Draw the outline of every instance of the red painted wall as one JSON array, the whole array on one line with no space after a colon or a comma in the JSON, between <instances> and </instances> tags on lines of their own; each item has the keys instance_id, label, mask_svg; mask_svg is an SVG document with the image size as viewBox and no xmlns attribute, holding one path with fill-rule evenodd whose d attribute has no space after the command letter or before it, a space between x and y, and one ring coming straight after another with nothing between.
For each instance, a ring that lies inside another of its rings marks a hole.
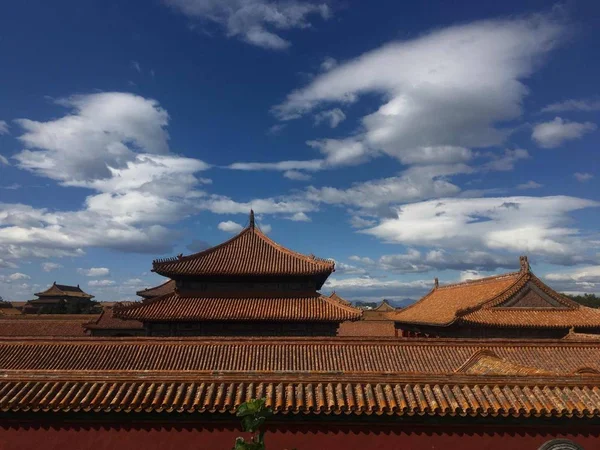
<instances>
[{"instance_id":1,"label":"red painted wall","mask_svg":"<svg viewBox=\"0 0 600 450\"><path fill-rule=\"evenodd\" d=\"M268 431L265 437L268 450L296 449L301 450L354 450L400 449L407 450L432 449L489 450L514 450L527 449L536 450L547 441L558 438L572 439L586 450L600 449L600 427L569 427L569 432L558 433L549 428L528 429L515 427L511 429L488 426L476 426L430 427L410 425L375 426L371 425L355 425L349 426L300 424L275 426ZM1 422L0 427L0 450L27 450L32 449L55 450L136 450L231 450L235 439L241 432L233 427L217 425L164 425L148 424L126 425L105 425L74 424L46 425L24 424Z\"/></svg>"}]
</instances>

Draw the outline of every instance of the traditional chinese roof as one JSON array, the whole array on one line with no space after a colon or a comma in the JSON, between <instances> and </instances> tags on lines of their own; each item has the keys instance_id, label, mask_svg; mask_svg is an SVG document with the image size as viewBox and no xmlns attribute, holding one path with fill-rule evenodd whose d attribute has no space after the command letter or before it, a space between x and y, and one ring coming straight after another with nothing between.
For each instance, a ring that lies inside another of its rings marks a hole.
<instances>
[{"instance_id":1,"label":"traditional chinese roof","mask_svg":"<svg viewBox=\"0 0 600 450\"><path fill-rule=\"evenodd\" d=\"M232 413L245 400L264 397L276 414L369 414L397 416L428 415L433 416L600 417L600 345L583 342L490 341L474 344L448 340L424 341L373 340L332 338L328 339L230 339L115 338L55 340L26 339L16 340L0 339L0 410L6 412L34 411L63 412L107 412ZM581 367L587 367L585 374L577 371Z\"/></svg>"},{"instance_id":2,"label":"traditional chinese roof","mask_svg":"<svg viewBox=\"0 0 600 450\"><path fill-rule=\"evenodd\" d=\"M446 326L456 323L493 327L563 328L600 328L600 310L583 306L558 293L545 284L531 272L526 256L521 258L521 271L470 281L442 286L435 285L434 289L419 301L391 315L396 322L426 325Z\"/></svg>"},{"instance_id":3,"label":"traditional chinese roof","mask_svg":"<svg viewBox=\"0 0 600 450\"><path fill-rule=\"evenodd\" d=\"M124 308L119 308L114 312L119 318L146 321L286 321L339 322L347 320L357 320L361 314L360 310L338 300L315 293L306 295L284 296L251 297L246 294L224 297L208 297L175 292Z\"/></svg>"},{"instance_id":4,"label":"traditional chinese roof","mask_svg":"<svg viewBox=\"0 0 600 450\"><path fill-rule=\"evenodd\" d=\"M394 321L390 320L364 320L342 322L339 326L337 334L340 336L353 336L376 337L394 337L396 332Z\"/></svg>"},{"instance_id":5,"label":"traditional chinese roof","mask_svg":"<svg viewBox=\"0 0 600 450\"><path fill-rule=\"evenodd\" d=\"M52 286L46 290L35 294L36 296L41 297L71 297L84 298L89 299L94 298L94 296L86 293L78 286L73 286L58 284L57 285L55 281Z\"/></svg>"},{"instance_id":6,"label":"traditional chinese roof","mask_svg":"<svg viewBox=\"0 0 600 450\"><path fill-rule=\"evenodd\" d=\"M321 287L327 278L334 270L334 262L312 256L307 256L287 249L274 242L264 234L254 224L253 217L251 212L250 225L233 238L219 245L191 255L158 260L153 261L153 271L162 275L173 278L187 276L312 276L318 281L317 290Z\"/></svg>"},{"instance_id":7,"label":"traditional chinese roof","mask_svg":"<svg viewBox=\"0 0 600 450\"><path fill-rule=\"evenodd\" d=\"M169 280L164 283L158 286L141 290L136 292L136 296L137 295L146 299L157 297L174 292L176 287L176 283L175 280Z\"/></svg>"},{"instance_id":8,"label":"traditional chinese roof","mask_svg":"<svg viewBox=\"0 0 600 450\"><path fill-rule=\"evenodd\" d=\"M384 299L377 307L373 309L373 311L380 312L387 312L396 311L396 308L395 308L389 304L387 300Z\"/></svg>"},{"instance_id":9,"label":"traditional chinese roof","mask_svg":"<svg viewBox=\"0 0 600 450\"><path fill-rule=\"evenodd\" d=\"M125 320L114 316L114 307L104 307L101 315L96 320L85 323L83 327L87 330L144 330L143 323L136 320ZM120 304L123 307L127 305Z\"/></svg>"},{"instance_id":10,"label":"traditional chinese roof","mask_svg":"<svg viewBox=\"0 0 600 450\"><path fill-rule=\"evenodd\" d=\"M41 315L24 315L0 317L0 337L10 337L31 336L35 337L68 336L85 336L85 331L83 324L99 317L98 315L76 315L45 314Z\"/></svg>"}]
</instances>

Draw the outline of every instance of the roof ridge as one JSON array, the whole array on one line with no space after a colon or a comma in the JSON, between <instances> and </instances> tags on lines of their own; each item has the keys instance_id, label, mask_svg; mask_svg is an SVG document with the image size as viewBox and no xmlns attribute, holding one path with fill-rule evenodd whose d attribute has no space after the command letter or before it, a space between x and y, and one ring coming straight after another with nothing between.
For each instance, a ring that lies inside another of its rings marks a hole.
<instances>
[{"instance_id":1,"label":"roof ridge","mask_svg":"<svg viewBox=\"0 0 600 450\"><path fill-rule=\"evenodd\" d=\"M461 281L448 284L442 285L437 286L436 289L444 289L458 287L465 285L474 284L482 284L488 282L494 281L519 275L523 273L522 271L516 271L514 272L510 272L502 274L494 275L487 277L475 279Z\"/></svg>"},{"instance_id":2,"label":"roof ridge","mask_svg":"<svg viewBox=\"0 0 600 450\"><path fill-rule=\"evenodd\" d=\"M334 293L331 295L336 295L337 298L332 297L321 294L320 296L325 299L325 301L332 304L337 307L340 307L344 309L349 312L358 313L359 317L357 319L363 316L363 311L360 309L353 306L342 299Z\"/></svg>"}]
</instances>

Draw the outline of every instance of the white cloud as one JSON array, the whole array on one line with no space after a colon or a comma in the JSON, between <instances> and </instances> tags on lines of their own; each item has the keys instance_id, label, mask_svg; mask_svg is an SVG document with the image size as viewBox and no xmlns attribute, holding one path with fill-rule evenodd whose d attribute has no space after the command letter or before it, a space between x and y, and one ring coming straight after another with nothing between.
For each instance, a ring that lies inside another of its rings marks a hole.
<instances>
[{"instance_id":1,"label":"white cloud","mask_svg":"<svg viewBox=\"0 0 600 450\"><path fill-rule=\"evenodd\" d=\"M5 156L1 155L0 156L0 165L10 165L9 161L8 160Z\"/></svg>"},{"instance_id":2,"label":"white cloud","mask_svg":"<svg viewBox=\"0 0 600 450\"><path fill-rule=\"evenodd\" d=\"M299 171L293 170L286 170L283 175L284 177L292 180L301 181L306 181L312 179L311 175Z\"/></svg>"},{"instance_id":3,"label":"white cloud","mask_svg":"<svg viewBox=\"0 0 600 450\"><path fill-rule=\"evenodd\" d=\"M324 285L324 289L340 292L345 298L354 300L363 299L367 296L374 297L379 299L393 297L401 299L404 298L419 298L433 287L433 280L424 280L404 281L392 279L385 279L368 276L341 278L331 276Z\"/></svg>"},{"instance_id":4,"label":"white cloud","mask_svg":"<svg viewBox=\"0 0 600 450\"><path fill-rule=\"evenodd\" d=\"M205 198L197 199L196 204L199 209L211 211L216 214L248 214L252 208L257 214L294 214L298 212L303 212L305 213L314 211L318 208L311 202L302 198L272 198L254 199L247 202L239 202L225 196L212 195Z\"/></svg>"},{"instance_id":5,"label":"white cloud","mask_svg":"<svg viewBox=\"0 0 600 450\"><path fill-rule=\"evenodd\" d=\"M512 20L484 21L438 30L412 40L388 44L339 65L313 79L306 87L291 92L283 103L272 109L281 120L291 120L304 115L323 105L340 107L356 101L360 95L372 93L380 96L382 103L376 111L362 118L360 132L344 139L323 139L316 141L321 149L333 163L339 164L364 160L381 151L401 160L406 154L425 147L465 148L494 146L502 143L511 130L496 124L521 117L523 97L528 93L523 82L538 66L543 57L562 40L565 29L558 19L544 15L535 16Z\"/></svg>"},{"instance_id":6,"label":"white cloud","mask_svg":"<svg viewBox=\"0 0 600 450\"><path fill-rule=\"evenodd\" d=\"M297 222L309 222L311 221L310 217L303 212L298 212L288 217L289 220Z\"/></svg>"},{"instance_id":7,"label":"white cloud","mask_svg":"<svg viewBox=\"0 0 600 450\"><path fill-rule=\"evenodd\" d=\"M124 281L122 284L124 286L141 287L145 285L144 281L138 278L132 278Z\"/></svg>"},{"instance_id":8,"label":"white cloud","mask_svg":"<svg viewBox=\"0 0 600 450\"><path fill-rule=\"evenodd\" d=\"M307 17L317 15L325 19L329 17L330 11L327 5L303 1L291 0L284 2L278 2L266 0L223 0L219 1L205 0L164 0L167 4L179 10L189 17L200 19L218 24L224 28L228 36L236 36L253 45L269 49L280 50L289 47L290 43L275 33L284 30L309 28L311 25Z\"/></svg>"},{"instance_id":9,"label":"white cloud","mask_svg":"<svg viewBox=\"0 0 600 450\"><path fill-rule=\"evenodd\" d=\"M130 66L139 73L141 73L142 72L141 67L138 61L133 60L130 62Z\"/></svg>"},{"instance_id":10,"label":"white cloud","mask_svg":"<svg viewBox=\"0 0 600 450\"><path fill-rule=\"evenodd\" d=\"M333 109L319 112L314 116L315 125L318 125L324 122L328 122L331 128L336 128L340 123L346 119L345 113L339 108L335 108Z\"/></svg>"},{"instance_id":11,"label":"white cloud","mask_svg":"<svg viewBox=\"0 0 600 450\"><path fill-rule=\"evenodd\" d=\"M578 172L574 173L574 177L580 182L586 182L590 180L595 177L591 174L589 173L585 173Z\"/></svg>"},{"instance_id":12,"label":"white cloud","mask_svg":"<svg viewBox=\"0 0 600 450\"><path fill-rule=\"evenodd\" d=\"M540 147L547 148L554 148L560 146L564 141L576 139L580 139L585 134L596 130L597 126L591 122L580 123L567 121L557 116L554 120L537 124L533 127L532 138Z\"/></svg>"},{"instance_id":13,"label":"white cloud","mask_svg":"<svg viewBox=\"0 0 600 450\"><path fill-rule=\"evenodd\" d=\"M335 266L335 273L338 275L367 275L367 269L357 267L352 265L336 261Z\"/></svg>"},{"instance_id":14,"label":"white cloud","mask_svg":"<svg viewBox=\"0 0 600 450\"><path fill-rule=\"evenodd\" d=\"M0 120L0 135L4 135L9 134L9 126L7 122L3 120Z\"/></svg>"},{"instance_id":15,"label":"white cloud","mask_svg":"<svg viewBox=\"0 0 600 450\"><path fill-rule=\"evenodd\" d=\"M80 274L89 277L105 277L110 275L110 271L108 268L100 267L93 267L88 269L78 268L77 271Z\"/></svg>"},{"instance_id":16,"label":"white cloud","mask_svg":"<svg viewBox=\"0 0 600 450\"><path fill-rule=\"evenodd\" d=\"M233 170L254 171L260 171L264 170L281 171L299 170L314 171L322 170L323 164L323 160L312 160L298 161L294 160L264 163L252 162L238 162L232 164L226 167Z\"/></svg>"},{"instance_id":17,"label":"white cloud","mask_svg":"<svg viewBox=\"0 0 600 450\"><path fill-rule=\"evenodd\" d=\"M563 196L549 197L456 198L434 200L405 205L397 209L397 218L383 218L377 226L361 231L375 236L387 242L434 247L444 247L448 249L463 249L483 251L505 251L519 253L531 253L552 258L574 259L585 253L587 247L578 229L566 227L569 220L568 213L580 209L600 206L600 203L589 200Z\"/></svg>"},{"instance_id":18,"label":"white cloud","mask_svg":"<svg viewBox=\"0 0 600 450\"><path fill-rule=\"evenodd\" d=\"M587 112L592 111L596 111L600 110L600 100L582 99L579 100L575 99L570 99L562 102L554 103L547 106L542 109L542 112L553 112L576 111L582 111Z\"/></svg>"},{"instance_id":19,"label":"white cloud","mask_svg":"<svg viewBox=\"0 0 600 450\"><path fill-rule=\"evenodd\" d=\"M15 282L15 281L31 279L31 277L25 274L18 272L12 274L7 276L6 278L8 281L9 282Z\"/></svg>"},{"instance_id":20,"label":"white cloud","mask_svg":"<svg viewBox=\"0 0 600 450\"><path fill-rule=\"evenodd\" d=\"M546 274L543 278L549 282L552 287L562 292L591 293L600 294L600 266L597 265L593 266L586 266L560 272L553 272Z\"/></svg>"},{"instance_id":21,"label":"white cloud","mask_svg":"<svg viewBox=\"0 0 600 450\"><path fill-rule=\"evenodd\" d=\"M514 150L506 149L503 155L499 156L495 155L491 155L493 159L482 166L482 170L503 171L510 171L514 169L514 166L517 161L527 159L529 158L529 154L526 150L522 149L516 149Z\"/></svg>"},{"instance_id":22,"label":"white cloud","mask_svg":"<svg viewBox=\"0 0 600 450\"><path fill-rule=\"evenodd\" d=\"M331 57L328 57L324 58L320 65L320 69L323 71L328 71L335 67L338 63L336 59Z\"/></svg>"},{"instance_id":23,"label":"white cloud","mask_svg":"<svg viewBox=\"0 0 600 450\"><path fill-rule=\"evenodd\" d=\"M88 286L93 287L104 287L111 286L115 285L115 281L111 280L103 279L105 280L92 280L88 282Z\"/></svg>"},{"instance_id":24,"label":"white cloud","mask_svg":"<svg viewBox=\"0 0 600 450\"><path fill-rule=\"evenodd\" d=\"M41 264L41 266L44 272L51 272L51 271L59 269L63 267L61 264L50 262L46 262Z\"/></svg>"},{"instance_id":25,"label":"white cloud","mask_svg":"<svg viewBox=\"0 0 600 450\"><path fill-rule=\"evenodd\" d=\"M61 185L87 188L95 192L84 200L84 209L76 211L53 211L20 204L0 204L0 251L11 258L77 256L87 247L104 247L127 251L157 252L161 253L169 250L176 235L162 225L171 223L199 210L196 199L205 195L197 186L210 180L196 178L195 173L208 169L209 165L196 159L180 157L169 153L167 130L168 114L155 101L131 94L114 92L68 97L57 102L71 110L65 116L46 122L21 119L17 121L25 131L18 139L28 147L15 156L20 167L36 174L58 181Z\"/></svg>"},{"instance_id":26,"label":"white cloud","mask_svg":"<svg viewBox=\"0 0 600 450\"><path fill-rule=\"evenodd\" d=\"M238 233L244 229L244 227L238 223L231 221L223 221L218 224L218 228L219 230L234 234Z\"/></svg>"},{"instance_id":27,"label":"white cloud","mask_svg":"<svg viewBox=\"0 0 600 450\"><path fill-rule=\"evenodd\" d=\"M499 268L513 268L517 265L518 261L516 256L511 256L499 253L498 251L488 252L473 250L469 251L455 250L449 252L440 248L435 248L426 252L422 252L414 249L409 249L405 254L400 254L382 255L377 262L377 266L383 270L401 273L412 273L447 270L479 270L490 271Z\"/></svg>"},{"instance_id":28,"label":"white cloud","mask_svg":"<svg viewBox=\"0 0 600 450\"><path fill-rule=\"evenodd\" d=\"M480 273L479 271L475 270L465 270L460 273L460 276L459 281L464 281L475 280L480 279L485 277L486 275Z\"/></svg>"},{"instance_id":29,"label":"white cloud","mask_svg":"<svg viewBox=\"0 0 600 450\"><path fill-rule=\"evenodd\" d=\"M269 234L272 230L272 226L269 224L258 224L258 228L265 234Z\"/></svg>"},{"instance_id":30,"label":"white cloud","mask_svg":"<svg viewBox=\"0 0 600 450\"><path fill-rule=\"evenodd\" d=\"M370 258L368 257L362 257L355 255L353 255L348 258L348 259L352 261L360 263L366 265L372 265L376 263Z\"/></svg>"},{"instance_id":31,"label":"white cloud","mask_svg":"<svg viewBox=\"0 0 600 450\"><path fill-rule=\"evenodd\" d=\"M541 184L532 180L529 180L528 182L521 184L517 185L517 189L526 190L533 189L537 189L543 187L543 184Z\"/></svg>"},{"instance_id":32,"label":"white cloud","mask_svg":"<svg viewBox=\"0 0 600 450\"><path fill-rule=\"evenodd\" d=\"M11 268L15 269L19 266L13 262L0 258L0 268Z\"/></svg>"}]
</instances>

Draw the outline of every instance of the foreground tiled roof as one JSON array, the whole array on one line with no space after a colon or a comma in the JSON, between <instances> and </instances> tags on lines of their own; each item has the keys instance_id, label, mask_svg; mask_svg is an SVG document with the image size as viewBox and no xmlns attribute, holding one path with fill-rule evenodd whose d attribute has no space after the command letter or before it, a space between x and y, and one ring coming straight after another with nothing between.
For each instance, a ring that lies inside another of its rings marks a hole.
<instances>
[{"instance_id":1,"label":"foreground tiled roof","mask_svg":"<svg viewBox=\"0 0 600 450\"><path fill-rule=\"evenodd\" d=\"M274 298L270 297L207 297L185 296L176 292L125 308L119 308L114 311L117 316L126 319L132 319L144 321L240 321L244 320L255 321L321 321L338 322L348 320L355 320L360 317L361 311L349 305L328 297L323 296L316 293L312 295Z\"/></svg>"},{"instance_id":2,"label":"foreground tiled roof","mask_svg":"<svg viewBox=\"0 0 600 450\"><path fill-rule=\"evenodd\" d=\"M395 325L393 321L389 320L362 320L349 322L342 322L338 329L338 336L354 336L377 337L395 337Z\"/></svg>"},{"instance_id":3,"label":"foreground tiled roof","mask_svg":"<svg viewBox=\"0 0 600 450\"><path fill-rule=\"evenodd\" d=\"M113 338L57 340L24 339L18 340L0 339L0 410L5 412L40 411L215 413L233 413L240 404L251 398L264 397L276 413L468 416L511 416L600 417L600 346L591 342L559 341L489 341L477 345L448 340L406 342L389 339L248 339L241 343L238 339ZM580 367L587 367L583 376Z\"/></svg>"},{"instance_id":4,"label":"foreground tiled roof","mask_svg":"<svg viewBox=\"0 0 600 450\"><path fill-rule=\"evenodd\" d=\"M34 336L32 337L71 336L85 336L85 331L83 324L92 320L95 320L100 316L96 315L54 315L46 314L44 315L24 315L4 317L0 316L0 336L5 337Z\"/></svg>"},{"instance_id":5,"label":"foreground tiled roof","mask_svg":"<svg viewBox=\"0 0 600 450\"><path fill-rule=\"evenodd\" d=\"M292 275L297 276L320 276L321 284L334 269L334 262L294 252L279 245L262 233L257 227L249 226L236 236L224 243L192 255L153 261L153 271L165 276L173 277L191 275L199 276L232 275L245 276L249 275L280 276Z\"/></svg>"},{"instance_id":6,"label":"foreground tiled roof","mask_svg":"<svg viewBox=\"0 0 600 450\"><path fill-rule=\"evenodd\" d=\"M107 338L56 340L27 338L13 339L8 338L0 339L0 372L51 370L56 373L61 371L152 372L166 372L177 373L181 371L216 372L243 375L252 372L261 372L275 374L289 373L336 374L365 374L394 376L402 374L454 374L475 355L483 351L491 352L506 363L530 367L558 375L571 375L583 369L600 372L600 347L596 342L556 341L503 341L493 340L471 343L458 340L413 340L353 338L247 338L242 342L237 338Z\"/></svg>"},{"instance_id":7,"label":"foreground tiled roof","mask_svg":"<svg viewBox=\"0 0 600 450\"><path fill-rule=\"evenodd\" d=\"M442 286L436 286L430 293L414 304L390 315L396 322L428 325L447 326L455 322L490 327L565 328L575 327L582 328L588 327L600 328L600 310L583 306L561 295L546 285L530 271L526 256L521 258L521 271L487 278ZM552 303L547 303L545 296Z\"/></svg>"},{"instance_id":8,"label":"foreground tiled roof","mask_svg":"<svg viewBox=\"0 0 600 450\"><path fill-rule=\"evenodd\" d=\"M141 290L136 292L136 295L147 299L162 296L174 292L176 287L176 283L175 280L169 280L164 283L158 286Z\"/></svg>"},{"instance_id":9,"label":"foreground tiled roof","mask_svg":"<svg viewBox=\"0 0 600 450\"><path fill-rule=\"evenodd\" d=\"M46 290L35 294L37 296L66 296L84 298L93 298L94 296L86 293L78 286L73 286L58 284L57 285L55 281L52 286Z\"/></svg>"},{"instance_id":10,"label":"foreground tiled roof","mask_svg":"<svg viewBox=\"0 0 600 450\"><path fill-rule=\"evenodd\" d=\"M599 387L576 386L572 387L537 385L487 385L369 383L322 383L254 382L246 383L216 382L184 382L180 381L160 382L145 381L113 382L91 381L0 381L0 411L107 412L233 413L240 404L253 398L266 398L266 406L273 409L276 414L366 414L406 416L419 415L441 416L586 417L600 417L600 391Z\"/></svg>"}]
</instances>

